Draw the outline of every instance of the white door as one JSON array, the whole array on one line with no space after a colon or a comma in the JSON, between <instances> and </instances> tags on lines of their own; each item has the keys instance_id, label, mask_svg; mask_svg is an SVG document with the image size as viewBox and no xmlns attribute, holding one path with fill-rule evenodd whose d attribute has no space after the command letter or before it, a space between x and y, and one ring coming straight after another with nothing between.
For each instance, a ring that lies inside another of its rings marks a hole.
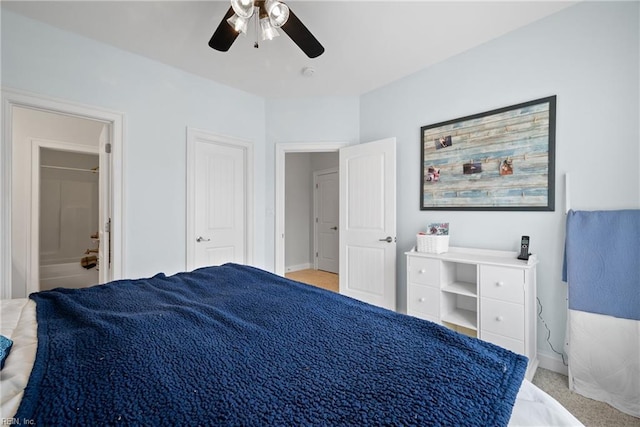
<instances>
[{"instance_id":1,"label":"white door","mask_svg":"<svg viewBox=\"0 0 640 427\"><path fill-rule=\"evenodd\" d=\"M338 230L339 220L339 191L338 170L330 170L315 173L315 236L317 269L334 273L338 273L339 259L339 234Z\"/></svg>"},{"instance_id":2,"label":"white door","mask_svg":"<svg viewBox=\"0 0 640 427\"><path fill-rule=\"evenodd\" d=\"M189 130L188 141L188 192L187 225L187 269L193 269L206 266L219 265L229 262L244 264L249 263L250 244L248 227L249 209L248 205L251 195L250 185L247 173L251 160L249 144L235 143L224 137L218 137L201 131Z\"/></svg>"},{"instance_id":3,"label":"white door","mask_svg":"<svg viewBox=\"0 0 640 427\"><path fill-rule=\"evenodd\" d=\"M395 137L383 140L346 147L340 150L340 261L339 284L340 293L366 302L392 310L396 309L396 145Z\"/></svg>"},{"instance_id":4,"label":"white door","mask_svg":"<svg viewBox=\"0 0 640 427\"><path fill-rule=\"evenodd\" d=\"M111 193L110 186L111 178L110 174L112 166L111 163L111 126L105 123L99 139L99 217L98 224L99 246L98 259L99 257L99 283L105 283L112 280L112 236L111 231L112 225L111 220Z\"/></svg>"}]
</instances>

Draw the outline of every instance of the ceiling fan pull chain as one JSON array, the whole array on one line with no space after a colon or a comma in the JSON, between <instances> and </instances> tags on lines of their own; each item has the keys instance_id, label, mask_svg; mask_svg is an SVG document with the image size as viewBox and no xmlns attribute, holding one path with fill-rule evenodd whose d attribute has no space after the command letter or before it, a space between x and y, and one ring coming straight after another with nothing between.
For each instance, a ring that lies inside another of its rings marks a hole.
<instances>
[{"instance_id":1,"label":"ceiling fan pull chain","mask_svg":"<svg viewBox=\"0 0 640 427\"><path fill-rule=\"evenodd\" d=\"M259 48L258 36L259 20L260 19L254 19L254 26L255 32L254 30L255 37L254 48ZM257 12L259 12L258 10Z\"/></svg>"}]
</instances>

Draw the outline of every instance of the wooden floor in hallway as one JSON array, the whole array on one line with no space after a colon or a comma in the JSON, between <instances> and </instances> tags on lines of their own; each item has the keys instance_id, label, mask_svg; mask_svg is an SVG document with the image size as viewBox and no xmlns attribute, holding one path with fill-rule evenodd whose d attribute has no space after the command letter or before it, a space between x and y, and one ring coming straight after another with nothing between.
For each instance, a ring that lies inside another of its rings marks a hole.
<instances>
[{"instance_id":1,"label":"wooden floor in hallway","mask_svg":"<svg viewBox=\"0 0 640 427\"><path fill-rule=\"evenodd\" d=\"M286 273L284 277L294 280L315 286L335 292L339 292L339 279L337 274L313 269L307 269Z\"/></svg>"}]
</instances>

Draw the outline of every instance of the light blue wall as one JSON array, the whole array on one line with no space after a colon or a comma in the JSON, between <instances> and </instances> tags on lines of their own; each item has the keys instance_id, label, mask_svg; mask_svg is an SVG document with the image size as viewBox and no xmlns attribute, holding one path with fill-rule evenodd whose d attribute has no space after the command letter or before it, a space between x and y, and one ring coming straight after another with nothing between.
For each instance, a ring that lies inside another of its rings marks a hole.
<instances>
[{"instance_id":1,"label":"light blue wall","mask_svg":"<svg viewBox=\"0 0 640 427\"><path fill-rule=\"evenodd\" d=\"M359 131L359 97L333 97L306 99L266 100L196 76L165 65L3 10L2 15L2 86L17 89L125 113L124 177L125 181L125 277L145 276L161 271L169 273L185 269L185 171L185 128L189 126L252 141L255 149L255 245L254 264L271 270L274 264L274 164L275 142L357 142Z\"/></svg>"},{"instance_id":2,"label":"light blue wall","mask_svg":"<svg viewBox=\"0 0 640 427\"><path fill-rule=\"evenodd\" d=\"M281 142L357 142L397 136L398 145L398 295L402 310L406 275L403 252L414 244L414 233L433 221L450 221L452 229L452 245L517 250L520 235L530 234L533 251L540 256L538 291L554 348L561 348L564 334L566 286L560 280L564 233L563 174L572 173L572 206L584 209L609 209L640 206L640 142L639 2L585 2L363 96L302 99L266 100L192 75L154 61L56 29L9 12L2 11L2 85L125 113L125 219L126 277L136 277L185 269L185 127L190 126L253 141L255 148L255 192L256 265L273 269L275 144ZM557 94L556 212L433 212L419 210L419 133L422 126L546 96ZM550 352L544 327L539 323L539 349Z\"/></svg>"},{"instance_id":3,"label":"light blue wall","mask_svg":"<svg viewBox=\"0 0 640 427\"><path fill-rule=\"evenodd\" d=\"M160 271L170 273L185 270L186 246L185 238L186 220L186 126L253 141L255 149L255 210L260 213L264 208L265 104L264 99L227 87L145 58L52 27L3 10L2 15L2 86L121 112L125 114L124 179L124 229L125 277L136 277L152 275ZM257 265L264 265L264 249L260 245L253 256ZM264 215L256 215L255 230L264 230Z\"/></svg>"},{"instance_id":4,"label":"light blue wall","mask_svg":"<svg viewBox=\"0 0 640 427\"><path fill-rule=\"evenodd\" d=\"M275 246L275 144L280 143L302 143L339 142L356 143L360 142L359 133L360 101L358 97L321 97L317 98L279 99L266 100L266 186L267 220L265 238L265 252L271 255L269 268L273 269L275 260L273 255Z\"/></svg>"},{"instance_id":5,"label":"light blue wall","mask_svg":"<svg viewBox=\"0 0 640 427\"><path fill-rule=\"evenodd\" d=\"M400 309L405 310L406 305L404 252L415 244L415 233L431 222L448 221L451 227L451 245L517 251L521 235L531 235L531 249L540 259L538 274L538 295L543 307L542 315L551 330L551 342L555 349L562 349L566 318L566 286L561 280L565 218L564 211L564 175L570 172L572 206L577 209L640 208L640 141L639 2L584 2L547 18L361 97L361 138L366 141L396 135L398 146L398 296ZM556 162L556 212L497 212L419 211L420 153L420 127L555 94L557 95ZM538 323L538 347L552 356L543 324Z\"/></svg>"}]
</instances>

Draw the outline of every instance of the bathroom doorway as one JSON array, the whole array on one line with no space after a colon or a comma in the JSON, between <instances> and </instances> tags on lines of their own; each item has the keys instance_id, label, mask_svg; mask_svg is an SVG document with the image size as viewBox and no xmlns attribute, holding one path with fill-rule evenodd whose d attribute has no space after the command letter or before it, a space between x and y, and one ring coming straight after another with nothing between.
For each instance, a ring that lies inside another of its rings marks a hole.
<instances>
[{"instance_id":1,"label":"bathroom doorway","mask_svg":"<svg viewBox=\"0 0 640 427\"><path fill-rule=\"evenodd\" d=\"M34 144L69 153L78 151L77 146L91 146L91 153L99 155L99 233L100 257L99 283L122 279L125 269L123 236L124 230L123 199L124 179L123 175L124 115L115 111L8 88L1 88L3 137L0 143L0 188L4 196L0 212L0 233L4 236L0 243L0 298L22 298L39 290L40 238L38 230L40 223L39 212L31 207L40 202L32 188L40 185L39 180L33 180L33 172L42 169L32 161L34 151L39 156L40 150L33 150Z\"/></svg>"},{"instance_id":2,"label":"bathroom doorway","mask_svg":"<svg viewBox=\"0 0 640 427\"><path fill-rule=\"evenodd\" d=\"M107 147L113 127L109 122L57 112L18 106L14 106L12 117L12 178L11 229L14 296L17 284L23 277L25 294L58 287L73 288L85 287L112 280L110 268L111 240L110 226L111 160Z\"/></svg>"},{"instance_id":3,"label":"bathroom doorway","mask_svg":"<svg viewBox=\"0 0 640 427\"><path fill-rule=\"evenodd\" d=\"M34 193L38 193L35 208L39 213L38 229L39 233L39 290L49 290L57 287L78 288L90 286L100 282L100 267L99 210L100 206L99 193L99 155L96 148L82 147L81 151L72 151L68 149L50 148L43 141L34 140L34 155L39 158L33 175L39 175L39 188L34 188Z\"/></svg>"}]
</instances>

